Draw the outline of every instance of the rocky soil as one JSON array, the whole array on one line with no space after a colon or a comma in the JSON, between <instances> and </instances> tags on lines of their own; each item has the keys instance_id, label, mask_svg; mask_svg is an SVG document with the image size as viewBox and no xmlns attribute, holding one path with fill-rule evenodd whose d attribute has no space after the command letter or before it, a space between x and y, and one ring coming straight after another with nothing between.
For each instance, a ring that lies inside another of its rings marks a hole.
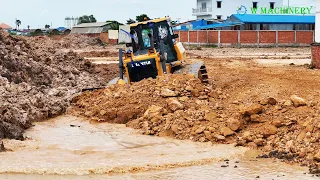
<instances>
[{"instance_id":1,"label":"rocky soil","mask_svg":"<svg viewBox=\"0 0 320 180\"><path fill-rule=\"evenodd\" d=\"M105 83L102 79L89 73L92 69L90 63L85 61L74 52L65 53L56 48L60 45L41 44L33 38L27 39L20 37L12 36L0 29L0 138L23 139L23 131L31 126L33 121L41 121L64 113L69 104L70 99L83 88L100 86ZM42 41L46 41L44 38Z\"/></svg>"},{"instance_id":2,"label":"rocky soil","mask_svg":"<svg viewBox=\"0 0 320 180\"><path fill-rule=\"evenodd\" d=\"M214 82L214 86L203 86L199 80L186 75L171 75L160 77L155 80L149 79L130 85L116 85L106 89L93 92L87 92L73 99L74 107L72 112L100 122L125 123L129 126L140 130L145 135L167 136L179 139L189 139L194 141L218 143L234 143L238 146L245 146L261 150L266 153L261 157L273 157L282 159L289 162L296 162L309 167L312 173L319 173L320 159L320 123L319 106L320 98L317 90L320 84L320 72L296 66L287 67L264 67L254 63L248 59L237 60L223 59L216 59L212 57L203 57L197 54L197 58L205 61L210 76Z\"/></svg>"}]
</instances>

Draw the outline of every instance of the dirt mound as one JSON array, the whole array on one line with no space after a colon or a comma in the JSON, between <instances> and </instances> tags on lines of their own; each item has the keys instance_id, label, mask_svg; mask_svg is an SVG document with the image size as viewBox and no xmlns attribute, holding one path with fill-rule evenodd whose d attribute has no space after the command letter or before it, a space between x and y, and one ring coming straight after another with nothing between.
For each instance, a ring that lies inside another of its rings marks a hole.
<instances>
[{"instance_id":1,"label":"dirt mound","mask_svg":"<svg viewBox=\"0 0 320 180\"><path fill-rule=\"evenodd\" d=\"M93 92L87 92L74 99L74 104L78 109L81 115L94 118L99 121L103 121L119 123L126 123L131 120L141 117L151 105L166 106L167 102L167 97L183 97L187 99L192 98L190 99L196 98L201 95L205 96L207 92L204 87L202 87L200 80L180 75L169 75L167 76L159 77L156 81L152 79L147 79L132 85L113 85L106 89ZM185 86L189 86L193 88L193 93L185 90ZM186 108L188 108L188 102L186 102Z\"/></svg>"},{"instance_id":2,"label":"dirt mound","mask_svg":"<svg viewBox=\"0 0 320 180\"><path fill-rule=\"evenodd\" d=\"M83 88L102 85L103 81L94 75L90 75L90 63L85 61L74 52L64 53L50 46L43 46L36 42L28 43L32 40L20 37L12 36L0 29L0 122L0 138L6 138L23 139L23 130L31 126L31 122L43 120L49 117L53 117L59 115L64 112L74 94L78 92Z\"/></svg>"},{"instance_id":3,"label":"dirt mound","mask_svg":"<svg viewBox=\"0 0 320 180\"><path fill-rule=\"evenodd\" d=\"M73 34L63 37L62 39L58 40L51 39L50 37L44 36L40 36L32 37L27 39L28 43L32 46L43 47L47 47L53 49L51 50L58 49L98 49L103 47L103 44L99 38L86 36L82 35L77 35Z\"/></svg>"},{"instance_id":4,"label":"dirt mound","mask_svg":"<svg viewBox=\"0 0 320 180\"><path fill-rule=\"evenodd\" d=\"M80 35L72 34L61 39L58 44L59 44L64 48L78 49L85 48L89 46L91 47L102 46L103 44L99 37L89 37L84 35Z\"/></svg>"},{"instance_id":5,"label":"dirt mound","mask_svg":"<svg viewBox=\"0 0 320 180\"><path fill-rule=\"evenodd\" d=\"M118 52L104 51L89 51L88 52L84 52L78 53L81 55L79 56L88 57L118 57Z\"/></svg>"},{"instance_id":6,"label":"dirt mound","mask_svg":"<svg viewBox=\"0 0 320 180\"><path fill-rule=\"evenodd\" d=\"M318 150L320 146L320 121L313 114L318 114L317 106L308 103L303 99L297 96L287 97L291 100L277 102L279 101L271 97L254 102L249 105L242 104L236 101L229 104L228 99L230 95L224 94L221 90L203 86L199 80L185 75L167 75L169 76L158 77L157 80L149 79L130 85L116 85L106 89L93 92L87 92L75 98L74 101L75 108L80 115L99 121L117 123L125 123L130 127L138 129L144 134L162 136L168 136L180 139L189 139L194 141L220 143L235 143L240 146L247 146L253 148L258 148L268 153L277 149L276 155L271 157L276 157L277 154L288 161L298 162L304 165L310 165L319 166L319 155Z\"/></svg>"}]
</instances>

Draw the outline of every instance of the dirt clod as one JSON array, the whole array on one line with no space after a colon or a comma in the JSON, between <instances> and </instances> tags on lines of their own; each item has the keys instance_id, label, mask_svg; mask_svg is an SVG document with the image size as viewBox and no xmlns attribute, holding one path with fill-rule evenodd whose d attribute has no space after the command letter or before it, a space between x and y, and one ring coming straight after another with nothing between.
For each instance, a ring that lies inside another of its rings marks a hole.
<instances>
[{"instance_id":1,"label":"dirt clod","mask_svg":"<svg viewBox=\"0 0 320 180\"><path fill-rule=\"evenodd\" d=\"M290 97L290 99L295 107L305 106L306 105L306 101L302 98L295 95L294 95Z\"/></svg>"}]
</instances>

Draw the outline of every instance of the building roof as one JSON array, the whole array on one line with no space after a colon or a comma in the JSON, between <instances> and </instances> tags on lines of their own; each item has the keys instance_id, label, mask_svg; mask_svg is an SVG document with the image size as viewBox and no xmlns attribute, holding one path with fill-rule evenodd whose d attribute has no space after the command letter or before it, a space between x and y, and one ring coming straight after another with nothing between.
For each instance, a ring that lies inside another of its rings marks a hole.
<instances>
[{"instance_id":1,"label":"building roof","mask_svg":"<svg viewBox=\"0 0 320 180\"><path fill-rule=\"evenodd\" d=\"M74 28L82 28L97 27L101 27L105 26L109 24L111 24L111 22L97 22L93 23L85 23L79 24L73 27Z\"/></svg>"},{"instance_id":2,"label":"building roof","mask_svg":"<svg viewBox=\"0 0 320 180\"><path fill-rule=\"evenodd\" d=\"M40 29L30 29L29 32L42 32L42 30Z\"/></svg>"},{"instance_id":3,"label":"building roof","mask_svg":"<svg viewBox=\"0 0 320 180\"><path fill-rule=\"evenodd\" d=\"M63 27L57 27L59 28L55 28L60 31L63 31L67 28Z\"/></svg>"},{"instance_id":4,"label":"building roof","mask_svg":"<svg viewBox=\"0 0 320 180\"><path fill-rule=\"evenodd\" d=\"M244 24L240 22L225 22L223 23L216 23L203 26L198 26L194 28L193 29L193 30L208 29L212 29L216 28L227 27L239 25Z\"/></svg>"},{"instance_id":5,"label":"building roof","mask_svg":"<svg viewBox=\"0 0 320 180\"><path fill-rule=\"evenodd\" d=\"M0 26L0 28L5 29L12 29L12 27L4 23L1 23Z\"/></svg>"},{"instance_id":6,"label":"building roof","mask_svg":"<svg viewBox=\"0 0 320 180\"><path fill-rule=\"evenodd\" d=\"M71 33L72 34L97 34L103 32L104 28L102 27L85 27L81 28L72 28Z\"/></svg>"},{"instance_id":7,"label":"building roof","mask_svg":"<svg viewBox=\"0 0 320 180\"><path fill-rule=\"evenodd\" d=\"M245 15L239 14L233 14L232 17L234 17L240 21L244 23L260 24L315 24L315 16L311 16L293 15L265 15L247 14L243 14Z\"/></svg>"},{"instance_id":8,"label":"building roof","mask_svg":"<svg viewBox=\"0 0 320 180\"><path fill-rule=\"evenodd\" d=\"M55 32L59 32L59 30L57 29L48 29L47 31L48 33Z\"/></svg>"}]
</instances>

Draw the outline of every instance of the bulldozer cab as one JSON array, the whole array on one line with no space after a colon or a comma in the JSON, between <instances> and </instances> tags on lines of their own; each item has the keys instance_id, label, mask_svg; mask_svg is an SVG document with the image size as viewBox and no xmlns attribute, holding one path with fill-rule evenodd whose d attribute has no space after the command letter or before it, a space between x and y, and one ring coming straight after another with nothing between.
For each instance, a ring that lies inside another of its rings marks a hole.
<instances>
[{"instance_id":1,"label":"bulldozer cab","mask_svg":"<svg viewBox=\"0 0 320 180\"><path fill-rule=\"evenodd\" d=\"M167 18L158 19L154 20L130 25L130 34L135 38L132 38L132 43L129 44L129 46L132 46L133 52L135 56L144 55L142 54L147 54L150 48L155 48L157 52L161 52L161 46L164 47L162 51L166 52L167 56L167 63L169 63L177 60L177 54L174 47L175 40L176 36L173 31L170 20ZM150 34L151 35L153 39L150 38ZM152 39L154 44L152 46Z\"/></svg>"}]
</instances>

